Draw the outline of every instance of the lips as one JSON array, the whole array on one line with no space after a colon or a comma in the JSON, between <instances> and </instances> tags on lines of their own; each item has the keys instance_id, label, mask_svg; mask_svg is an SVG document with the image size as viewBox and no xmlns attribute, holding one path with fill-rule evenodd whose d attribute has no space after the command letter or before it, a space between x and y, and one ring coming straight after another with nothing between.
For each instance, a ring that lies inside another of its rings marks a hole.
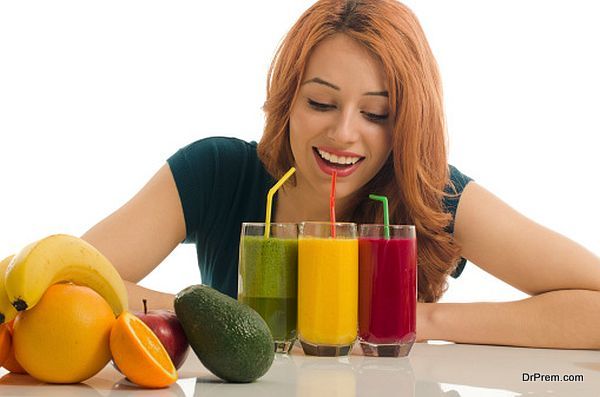
<instances>
[{"instance_id":1,"label":"lips","mask_svg":"<svg viewBox=\"0 0 600 397\"><path fill-rule=\"evenodd\" d=\"M333 149L321 147L313 147L313 154L320 169L326 174L330 175L335 171L339 177L343 177L348 176L355 172L361 164L365 157L357 154L356 153L341 151Z\"/></svg>"}]
</instances>

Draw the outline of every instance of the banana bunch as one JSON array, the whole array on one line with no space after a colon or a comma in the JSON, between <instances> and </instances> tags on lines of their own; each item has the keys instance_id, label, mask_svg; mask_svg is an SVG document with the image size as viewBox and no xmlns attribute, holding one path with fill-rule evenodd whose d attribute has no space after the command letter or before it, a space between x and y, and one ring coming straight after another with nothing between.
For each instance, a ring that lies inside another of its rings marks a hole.
<instances>
[{"instance_id":1,"label":"banana bunch","mask_svg":"<svg viewBox=\"0 0 600 397\"><path fill-rule=\"evenodd\" d=\"M26 310L36 305L48 287L54 284L62 282L71 282L78 285L86 286L94 290L106 300L116 315L127 309L128 305L127 293L124 283L117 271L106 257L90 244L79 238L57 233L28 245L12 258L5 259L0 265L0 323L7 321L15 317L17 311ZM3 265L8 267L2 271Z\"/></svg>"}]
</instances>

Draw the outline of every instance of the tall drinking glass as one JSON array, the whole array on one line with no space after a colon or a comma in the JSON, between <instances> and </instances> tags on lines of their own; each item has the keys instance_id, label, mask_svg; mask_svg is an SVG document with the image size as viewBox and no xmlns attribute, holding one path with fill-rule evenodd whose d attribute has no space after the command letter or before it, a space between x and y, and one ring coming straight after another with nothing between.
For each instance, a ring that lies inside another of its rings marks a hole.
<instances>
[{"instance_id":1,"label":"tall drinking glass","mask_svg":"<svg viewBox=\"0 0 600 397\"><path fill-rule=\"evenodd\" d=\"M239 255L238 300L248 305L260 314L270 328L275 344L275 352L288 353L292 348L297 336L297 260L298 253L297 234L297 224L291 223L270 223L270 237L264 238L265 223L242 223Z\"/></svg>"},{"instance_id":2,"label":"tall drinking glass","mask_svg":"<svg viewBox=\"0 0 600 397\"><path fill-rule=\"evenodd\" d=\"M357 333L358 285L358 244L356 223L303 222L299 226L298 253L298 333L305 355L332 356L347 355L356 339ZM335 227L335 238L331 231Z\"/></svg>"},{"instance_id":3,"label":"tall drinking glass","mask_svg":"<svg viewBox=\"0 0 600 397\"><path fill-rule=\"evenodd\" d=\"M389 239L386 235L384 225L369 224L360 226L359 237L359 341L364 354L368 356L407 356L416 338L417 261L417 249L415 225L389 225Z\"/></svg>"}]
</instances>

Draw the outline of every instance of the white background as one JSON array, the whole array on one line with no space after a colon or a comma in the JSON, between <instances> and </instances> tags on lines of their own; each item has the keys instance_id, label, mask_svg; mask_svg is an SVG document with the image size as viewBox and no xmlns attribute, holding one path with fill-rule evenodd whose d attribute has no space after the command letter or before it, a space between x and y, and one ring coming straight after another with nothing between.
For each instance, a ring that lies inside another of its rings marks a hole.
<instances>
[{"instance_id":1,"label":"white background","mask_svg":"<svg viewBox=\"0 0 600 397\"><path fill-rule=\"evenodd\" d=\"M0 256L9 255L35 239L57 232L79 235L127 201L178 148L204 136L227 135L255 141L261 137L267 68L280 39L311 1L238 1L222 2L88 1L0 2ZM406 0L420 19L439 63L444 84L449 135L451 163L532 219L572 238L598 254L600 249L597 172L600 162L596 154L600 123L598 119L600 86L598 44L600 28L593 2L583 0L549 1ZM200 279L193 245L181 246L141 283L145 286L172 293ZM451 283L444 301L505 300L525 296L469 264L462 277Z\"/></svg>"}]
</instances>

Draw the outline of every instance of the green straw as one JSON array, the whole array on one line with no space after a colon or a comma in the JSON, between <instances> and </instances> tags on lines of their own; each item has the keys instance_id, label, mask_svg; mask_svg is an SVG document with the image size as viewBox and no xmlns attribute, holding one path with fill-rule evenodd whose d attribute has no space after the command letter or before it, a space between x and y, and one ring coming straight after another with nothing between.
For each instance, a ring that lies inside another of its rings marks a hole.
<instances>
[{"instance_id":1,"label":"green straw","mask_svg":"<svg viewBox=\"0 0 600 397\"><path fill-rule=\"evenodd\" d=\"M383 206L384 229L385 239L390 239L390 235L389 210L388 201L387 197L370 194L369 197L371 199L382 202Z\"/></svg>"},{"instance_id":2,"label":"green straw","mask_svg":"<svg viewBox=\"0 0 600 397\"><path fill-rule=\"evenodd\" d=\"M266 214L264 239L268 239L270 235L270 229L272 206L272 200L274 195L277 191L290 176L294 173L296 169L292 166L278 181L269 191L267 195Z\"/></svg>"}]
</instances>

